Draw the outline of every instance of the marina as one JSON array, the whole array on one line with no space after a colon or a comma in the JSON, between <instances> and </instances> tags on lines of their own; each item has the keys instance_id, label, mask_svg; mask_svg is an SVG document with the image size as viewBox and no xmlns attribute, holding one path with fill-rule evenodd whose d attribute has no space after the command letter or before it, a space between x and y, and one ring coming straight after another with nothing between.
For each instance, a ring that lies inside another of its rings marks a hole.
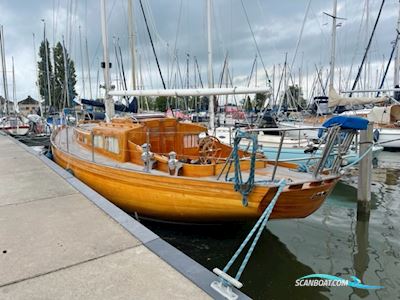
<instances>
[{"instance_id":1,"label":"marina","mask_svg":"<svg viewBox=\"0 0 400 300\"><path fill-rule=\"evenodd\" d=\"M0 274L0 299L282 299L400 299L400 161L400 4L398 0L329 1L313 0L274 3L266 1L230 0L161 1L157 0L78 0L56 1L45 0L39 3L3 1L0 6L5 18L0 23Z\"/></svg>"}]
</instances>

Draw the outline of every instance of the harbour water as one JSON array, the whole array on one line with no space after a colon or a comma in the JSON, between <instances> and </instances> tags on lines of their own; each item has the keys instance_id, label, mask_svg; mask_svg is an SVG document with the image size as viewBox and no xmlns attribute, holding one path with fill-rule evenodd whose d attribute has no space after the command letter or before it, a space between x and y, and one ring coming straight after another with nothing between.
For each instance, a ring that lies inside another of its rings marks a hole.
<instances>
[{"instance_id":1,"label":"harbour water","mask_svg":"<svg viewBox=\"0 0 400 300\"><path fill-rule=\"evenodd\" d=\"M357 221L357 174L356 170L343 178L326 202L317 212L305 219L293 220L276 220L269 222L240 280L244 284L242 291L255 299L400 299L400 190L399 186L400 168L399 152L381 152L377 166L373 169L372 202L371 216L369 222ZM252 227L253 223L218 226L192 226L172 225L150 222L144 224L168 242L211 270L215 267L223 268ZM345 287L295 287L295 279L315 273L328 274L351 280L350 276L356 276L366 285L384 286L384 289L372 290ZM234 276L238 267L238 263L231 268L229 273Z\"/></svg>"}]
</instances>

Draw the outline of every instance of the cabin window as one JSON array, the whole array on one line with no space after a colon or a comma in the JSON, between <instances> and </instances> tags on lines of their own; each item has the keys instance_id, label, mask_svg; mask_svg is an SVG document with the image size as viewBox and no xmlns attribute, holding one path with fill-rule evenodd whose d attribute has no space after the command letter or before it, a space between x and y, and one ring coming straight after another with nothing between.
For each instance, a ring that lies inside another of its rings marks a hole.
<instances>
[{"instance_id":1,"label":"cabin window","mask_svg":"<svg viewBox=\"0 0 400 300\"><path fill-rule=\"evenodd\" d=\"M194 134L190 135L185 135L184 138L184 148L191 148L198 147L198 142L199 138L198 135L193 135Z\"/></svg>"},{"instance_id":2,"label":"cabin window","mask_svg":"<svg viewBox=\"0 0 400 300\"><path fill-rule=\"evenodd\" d=\"M106 150L113 153L118 154L119 154L119 146L118 139L114 137L108 136L106 137L105 138L105 150Z\"/></svg>"},{"instance_id":3,"label":"cabin window","mask_svg":"<svg viewBox=\"0 0 400 300\"><path fill-rule=\"evenodd\" d=\"M104 143L103 136L99 135L94 135L94 147L100 148L104 148Z\"/></svg>"}]
</instances>

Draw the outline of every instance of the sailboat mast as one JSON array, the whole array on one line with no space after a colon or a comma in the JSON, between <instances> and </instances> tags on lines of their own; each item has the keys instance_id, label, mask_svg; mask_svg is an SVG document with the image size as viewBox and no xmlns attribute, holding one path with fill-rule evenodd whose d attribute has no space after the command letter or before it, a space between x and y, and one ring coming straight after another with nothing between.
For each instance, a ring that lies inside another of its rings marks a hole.
<instances>
[{"instance_id":1,"label":"sailboat mast","mask_svg":"<svg viewBox=\"0 0 400 300\"><path fill-rule=\"evenodd\" d=\"M64 36L62 40L63 53L64 71L64 79L65 83L64 85L65 91L65 95L63 108L67 107L69 104L69 84L68 80L69 78L69 74L68 67L69 69L66 53L66 49L65 47Z\"/></svg>"},{"instance_id":2,"label":"sailboat mast","mask_svg":"<svg viewBox=\"0 0 400 300\"><path fill-rule=\"evenodd\" d=\"M83 52L82 41L81 30L81 26L79 26L79 30L80 52L81 64L82 88L82 94L85 99L85 82L84 67Z\"/></svg>"},{"instance_id":3,"label":"sailboat mast","mask_svg":"<svg viewBox=\"0 0 400 300\"><path fill-rule=\"evenodd\" d=\"M395 60L394 71L394 87L398 86L399 85L400 59L400 48L398 44L397 43L396 50ZM399 2L399 13L397 23L397 32L400 32L400 0Z\"/></svg>"},{"instance_id":4,"label":"sailboat mast","mask_svg":"<svg viewBox=\"0 0 400 300\"><path fill-rule=\"evenodd\" d=\"M210 88L214 88L214 83L212 67L212 46L211 25L211 20L212 16L211 7L211 0L207 0L207 26L208 48L208 87ZM210 127L213 131L215 127L214 99L214 96L210 96L209 99L209 117Z\"/></svg>"},{"instance_id":5,"label":"sailboat mast","mask_svg":"<svg viewBox=\"0 0 400 300\"><path fill-rule=\"evenodd\" d=\"M111 89L110 76L109 54L108 47L108 39L107 26L106 21L107 23L106 8L106 0L100 0L101 12L101 28L102 32L103 54L103 58L104 62L102 64L104 71L105 91L104 100L105 107L107 120L108 121L114 116L115 112L113 101L112 97L109 95L110 87Z\"/></svg>"},{"instance_id":6,"label":"sailboat mast","mask_svg":"<svg viewBox=\"0 0 400 300\"><path fill-rule=\"evenodd\" d=\"M336 39L337 19L337 0L334 0L332 18L332 24L331 45L331 52L330 69L330 73L329 90L333 88L334 82L335 65L336 51Z\"/></svg>"},{"instance_id":7,"label":"sailboat mast","mask_svg":"<svg viewBox=\"0 0 400 300\"><path fill-rule=\"evenodd\" d=\"M89 54L87 38L85 38L86 57L87 65L88 82L89 84L89 93L90 99L93 99L92 94L91 76L90 69Z\"/></svg>"},{"instance_id":8,"label":"sailboat mast","mask_svg":"<svg viewBox=\"0 0 400 300\"><path fill-rule=\"evenodd\" d=\"M0 45L1 55L3 79L4 95L5 100L4 103L4 113L7 114L8 114L8 99L9 101L8 93L7 74L6 67L5 54L4 39L4 35L3 26L0 26Z\"/></svg>"},{"instance_id":9,"label":"sailboat mast","mask_svg":"<svg viewBox=\"0 0 400 300\"><path fill-rule=\"evenodd\" d=\"M368 43L369 33L369 17L370 13L369 4L369 0L366 0L365 6L366 12L366 17L365 40L366 44ZM369 89L369 59L368 54L367 52L366 62L364 70L364 85L365 89Z\"/></svg>"},{"instance_id":10,"label":"sailboat mast","mask_svg":"<svg viewBox=\"0 0 400 300\"><path fill-rule=\"evenodd\" d=\"M35 35L33 32L33 45L34 57L33 55L36 71L36 83L37 93L37 97L39 104L40 116L43 117L42 102L41 100L40 102L40 96L39 79L39 71L37 66L36 57L36 48Z\"/></svg>"},{"instance_id":11,"label":"sailboat mast","mask_svg":"<svg viewBox=\"0 0 400 300\"><path fill-rule=\"evenodd\" d=\"M131 63L132 61L131 71L132 89L136 89L137 85L136 84L136 64L135 45L135 41L136 39L134 25L134 14L132 0L128 0L128 28L129 40L131 55Z\"/></svg>"},{"instance_id":12,"label":"sailboat mast","mask_svg":"<svg viewBox=\"0 0 400 300\"><path fill-rule=\"evenodd\" d=\"M49 101L49 107L53 106L52 105L51 92L50 78L49 67L49 56L47 44L46 31L46 24L44 19L42 19L42 20L44 24L44 44L45 52L46 68L47 86L48 97Z\"/></svg>"},{"instance_id":13,"label":"sailboat mast","mask_svg":"<svg viewBox=\"0 0 400 300\"><path fill-rule=\"evenodd\" d=\"M13 88L13 99L14 111L17 112L16 105L17 107L16 100L16 88L15 73L14 62L14 58L12 55L12 72Z\"/></svg>"}]
</instances>

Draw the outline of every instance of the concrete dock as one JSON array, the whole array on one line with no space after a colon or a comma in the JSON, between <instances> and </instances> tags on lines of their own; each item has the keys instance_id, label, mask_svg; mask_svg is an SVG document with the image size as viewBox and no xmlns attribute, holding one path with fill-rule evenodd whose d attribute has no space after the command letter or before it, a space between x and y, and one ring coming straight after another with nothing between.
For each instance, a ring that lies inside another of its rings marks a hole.
<instances>
[{"instance_id":1,"label":"concrete dock","mask_svg":"<svg viewBox=\"0 0 400 300\"><path fill-rule=\"evenodd\" d=\"M222 298L208 286L216 277L210 272L170 245L51 161L9 137L0 133L0 299L175 299L199 299ZM247 297L240 293L241 299Z\"/></svg>"}]
</instances>

